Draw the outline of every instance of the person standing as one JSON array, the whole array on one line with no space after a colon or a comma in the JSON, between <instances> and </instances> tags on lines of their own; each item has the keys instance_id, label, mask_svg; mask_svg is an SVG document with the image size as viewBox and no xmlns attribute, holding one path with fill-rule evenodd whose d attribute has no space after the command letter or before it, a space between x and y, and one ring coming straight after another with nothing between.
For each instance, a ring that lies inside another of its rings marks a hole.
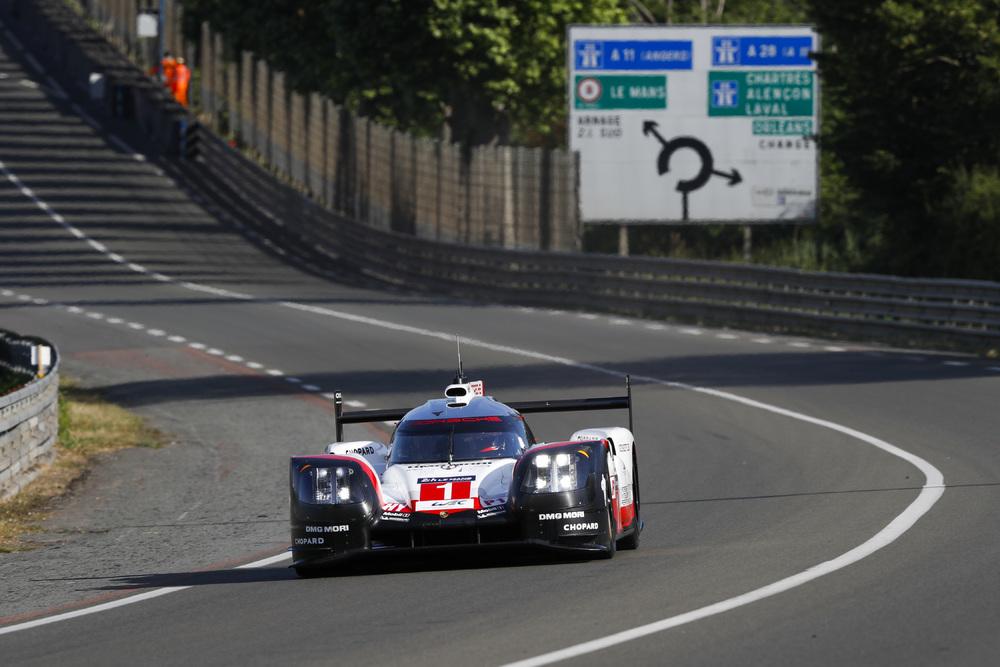
<instances>
[{"instance_id":1,"label":"person standing","mask_svg":"<svg viewBox=\"0 0 1000 667\"><path fill-rule=\"evenodd\" d=\"M176 59L176 65L174 71L174 80L173 93L176 100L183 106L188 107L188 94L191 76L191 69L187 66L184 58L180 57Z\"/></svg>"}]
</instances>

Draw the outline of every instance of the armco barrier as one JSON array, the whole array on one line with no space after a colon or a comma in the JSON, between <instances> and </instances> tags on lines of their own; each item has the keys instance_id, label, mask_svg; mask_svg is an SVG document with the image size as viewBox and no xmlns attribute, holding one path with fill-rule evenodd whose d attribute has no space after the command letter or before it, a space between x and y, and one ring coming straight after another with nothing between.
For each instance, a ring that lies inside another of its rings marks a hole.
<instances>
[{"instance_id":1,"label":"armco barrier","mask_svg":"<svg viewBox=\"0 0 1000 667\"><path fill-rule=\"evenodd\" d=\"M16 391L0 396L0 499L16 494L38 474L42 464L51 460L58 431L58 353L49 343L53 353L52 365L45 378L33 380ZM23 338L9 332L0 331L0 365L32 376L31 359L31 347L43 341Z\"/></svg>"},{"instance_id":2,"label":"armco barrier","mask_svg":"<svg viewBox=\"0 0 1000 667\"><path fill-rule=\"evenodd\" d=\"M323 252L334 266L349 267L359 274L403 286L498 302L568 309L585 309L773 331L784 331L981 351L1000 348L1000 283L962 280L916 279L887 276L813 272L728 263L583 254L502 250L431 241L362 226L328 211L281 183L207 131L202 140L202 160L197 177L209 196L229 192L226 206L250 206L252 216L261 221L260 232L274 236L279 243L291 241Z\"/></svg>"}]
</instances>

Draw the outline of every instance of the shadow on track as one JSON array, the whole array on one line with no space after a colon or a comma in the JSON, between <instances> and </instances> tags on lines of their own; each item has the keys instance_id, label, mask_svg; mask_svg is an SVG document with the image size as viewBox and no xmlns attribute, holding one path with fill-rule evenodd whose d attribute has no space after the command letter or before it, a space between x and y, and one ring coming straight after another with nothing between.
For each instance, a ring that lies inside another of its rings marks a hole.
<instances>
[{"instance_id":1,"label":"shadow on track","mask_svg":"<svg viewBox=\"0 0 1000 667\"><path fill-rule=\"evenodd\" d=\"M315 578L324 579L467 570L477 570L585 563L589 561L586 557L541 551L522 547L478 547L461 549L437 549L418 552L374 553L331 565ZM105 585L96 586L90 590L107 591L126 591L179 586L200 586L287 581L300 579L290 567L260 567L262 568L222 569L201 571L124 575L113 577L78 577L33 579L37 582L68 581L108 581Z\"/></svg>"}]
</instances>

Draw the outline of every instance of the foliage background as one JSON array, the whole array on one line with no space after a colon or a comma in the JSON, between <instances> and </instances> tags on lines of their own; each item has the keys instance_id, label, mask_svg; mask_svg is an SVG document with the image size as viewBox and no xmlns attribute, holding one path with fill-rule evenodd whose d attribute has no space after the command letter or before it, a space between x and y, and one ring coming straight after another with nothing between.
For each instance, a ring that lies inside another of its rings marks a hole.
<instances>
[{"instance_id":1,"label":"foliage background","mask_svg":"<svg viewBox=\"0 0 1000 667\"><path fill-rule=\"evenodd\" d=\"M1000 280L1000 0L517 0L275 0L255 3L244 0L185 0L187 28L193 37L204 19L226 35L232 51L251 50L286 72L291 85L299 91L319 91L359 112L408 131L473 144L496 142L554 146L565 142L565 26L575 23L815 23L824 40L818 58L823 88L820 221L817 225L756 227L753 261L806 268ZM673 228L654 226L630 229L632 251L646 254L736 260L742 257L742 231L736 226ZM584 239L588 250L615 251L617 229L591 228Z\"/></svg>"}]
</instances>

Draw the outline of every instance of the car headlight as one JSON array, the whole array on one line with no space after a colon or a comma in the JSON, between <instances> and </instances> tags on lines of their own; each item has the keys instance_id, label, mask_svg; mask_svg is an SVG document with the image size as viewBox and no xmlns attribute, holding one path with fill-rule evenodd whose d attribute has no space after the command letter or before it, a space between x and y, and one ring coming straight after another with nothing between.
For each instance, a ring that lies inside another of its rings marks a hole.
<instances>
[{"instance_id":1,"label":"car headlight","mask_svg":"<svg viewBox=\"0 0 1000 667\"><path fill-rule=\"evenodd\" d=\"M527 463L528 467L522 486L523 491L529 493L553 493L577 490L585 486L590 467L582 460L581 452L568 450L550 453L546 452L539 453L530 458Z\"/></svg>"},{"instance_id":2,"label":"car headlight","mask_svg":"<svg viewBox=\"0 0 1000 667\"><path fill-rule=\"evenodd\" d=\"M312 504L343 504L360 502L361 498L356 498L351 483L351 477L355 472L353 468L347 467L317 467L307 464L299 470L298 494L300 501Z\"/></svg>"}]
</instances>

